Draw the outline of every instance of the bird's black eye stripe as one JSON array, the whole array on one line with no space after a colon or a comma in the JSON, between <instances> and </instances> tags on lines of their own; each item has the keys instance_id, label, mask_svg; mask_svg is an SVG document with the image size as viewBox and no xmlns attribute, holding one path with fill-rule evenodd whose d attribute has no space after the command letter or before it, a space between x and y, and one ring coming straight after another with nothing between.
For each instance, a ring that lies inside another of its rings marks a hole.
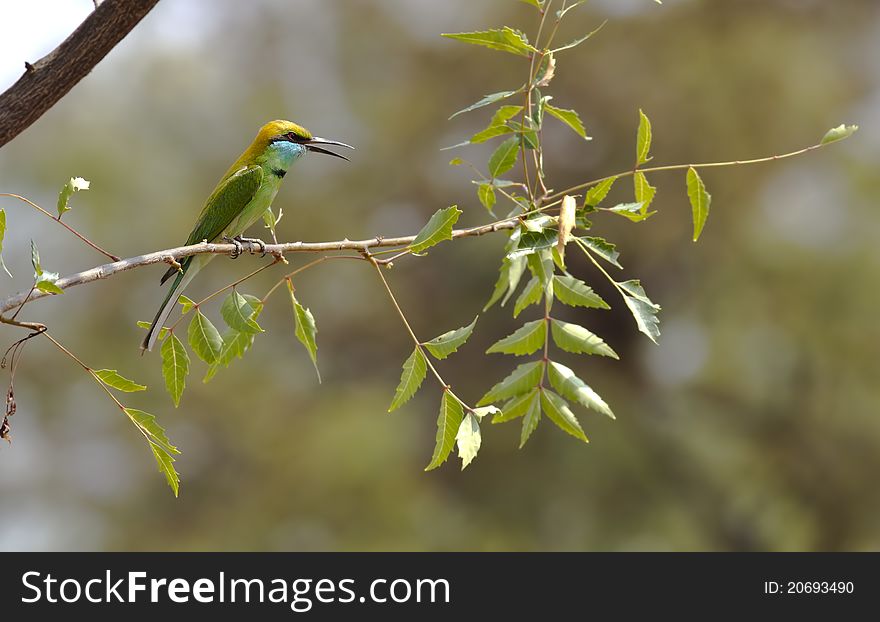
<instances>
[{"instance_id":1,"label":"bird's black eye stripe","mask_svg":"<svg viewBox=\"0 0 880 622\"><path fill-rule=\"evenodd\" d=\"M281 141L292 142L300 144L306 143L311 139L305 136L299 135L294 132L288 132L288 133L277 136L271 139L272 143Z\"/></svg>"}]
</instances>

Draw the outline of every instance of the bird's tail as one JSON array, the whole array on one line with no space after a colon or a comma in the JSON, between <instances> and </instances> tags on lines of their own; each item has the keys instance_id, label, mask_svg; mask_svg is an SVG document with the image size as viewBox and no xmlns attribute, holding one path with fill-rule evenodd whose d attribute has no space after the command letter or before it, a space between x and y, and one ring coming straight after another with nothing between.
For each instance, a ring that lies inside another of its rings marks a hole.
<instances>
[{"instance_id":1,"label":"bird's tail","mask_svg":"<svg viewBox=\"0 0 880 622\"><path fill-rule=\"evenodd\" d=\"M167 295L159 309L141 345L141 351L151 351L157 340L162 327L173 309L179 296L198 271L198 266L191 266L190 262L183 262L182 272L177 272L177 275Z\"/></svg>"}]
</instances>

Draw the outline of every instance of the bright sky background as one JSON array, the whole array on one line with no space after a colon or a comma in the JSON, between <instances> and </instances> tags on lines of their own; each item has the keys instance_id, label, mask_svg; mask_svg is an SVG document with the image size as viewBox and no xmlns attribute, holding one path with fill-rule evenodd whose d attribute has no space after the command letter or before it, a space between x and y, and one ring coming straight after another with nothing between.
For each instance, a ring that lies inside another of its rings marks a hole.
<instances>
[{"instance_id":1,"label":"bright sky background","mask_svg":"<svg viewBox=\"0 0 880 622\"><path fill-rule=\"evenodd\" d=\"M24 61L34 62L49 52L67 37L85 18L94 8L92 0L0 0L0 74L0 90L4 90L18 79L24 71Z\"/></svg>"}]
</instances>

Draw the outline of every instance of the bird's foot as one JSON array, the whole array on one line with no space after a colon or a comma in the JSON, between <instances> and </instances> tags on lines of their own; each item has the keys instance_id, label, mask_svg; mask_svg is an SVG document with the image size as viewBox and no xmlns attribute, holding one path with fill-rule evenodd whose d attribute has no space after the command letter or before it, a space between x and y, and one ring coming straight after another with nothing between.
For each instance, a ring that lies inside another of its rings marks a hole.
<instances>
[{"instance_id":1,"label":"bird's foot","mask_svg":"<svg viewBox=\"0 0 880 622\"><path fill-rule=\"evenodd\" d=\"M236 259L242 254L243 250L243 246L242 241L239 236L233 237L223 236L223 241L234 245L235 248L230 255L230 259Z\"/></svg>"},{"instance_id":2,"label":"bird's foot","mask_svg":"<svg viewBox=\"0 0 880 622\"><path fill-rule=\"evenodd\" d=\"M263 257L267 254L266 247L267 246L265 242L257 238L248 238L240 236L236 236L234 239L241 244L246 243L251 245L255 245L258 247L258 251L255 252L261 252L261 257ZM252 248L250 250L251 254L255 254Z\"/></svg>"}]
</instances>

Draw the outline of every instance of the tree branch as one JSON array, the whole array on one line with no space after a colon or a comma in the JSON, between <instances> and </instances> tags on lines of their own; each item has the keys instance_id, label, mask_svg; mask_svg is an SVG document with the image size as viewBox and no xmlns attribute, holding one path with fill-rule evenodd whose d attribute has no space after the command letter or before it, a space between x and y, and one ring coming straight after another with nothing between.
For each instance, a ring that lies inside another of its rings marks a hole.
<instances>
[{"instance_id":1,"label":"tree branch","mask_svg":"<svg viewBox=\"0 0 880 622\"><path fill-rule=\"evenodd\" d=\"M236 245L229 243L204 243L174 248L141 255L106 264L59 279L55 284L63 289L108 278L115 274L144 266L162 263L178 265L181 259L198 254L231 254L236 251ZM405 247L416 239L416 235L402 237L390 238L379 237L357 241L346 240L314 243L297 242L274 244L265 244L262 250L258 244L246 242L241 244L252 253L261 252L279 257L285 253L314 253L350 250L348 251L368 252L371 248L386 247ZM452 238L475 237L503 230L513 229L520 223L517 217L473 228L453 230ZM51 295L45 292L28 290L17 293L0 301L0 313L4 313L22 304L25 300L29 302Z\"/></svg>"},{"instance_id":2,"label":"tree branch","mask_svg":"<svg viewBox=\"0 0 880 622\"><path fill-rule=\"evenodd\" d=\"M96 8L74 32L54 50L35 63L25 63L26 70L23 76L0 96L0 148L28 127L53 106L98 64L114 46L126 36L160 0L104 0Z\"/></svg>"}]
</instances>

